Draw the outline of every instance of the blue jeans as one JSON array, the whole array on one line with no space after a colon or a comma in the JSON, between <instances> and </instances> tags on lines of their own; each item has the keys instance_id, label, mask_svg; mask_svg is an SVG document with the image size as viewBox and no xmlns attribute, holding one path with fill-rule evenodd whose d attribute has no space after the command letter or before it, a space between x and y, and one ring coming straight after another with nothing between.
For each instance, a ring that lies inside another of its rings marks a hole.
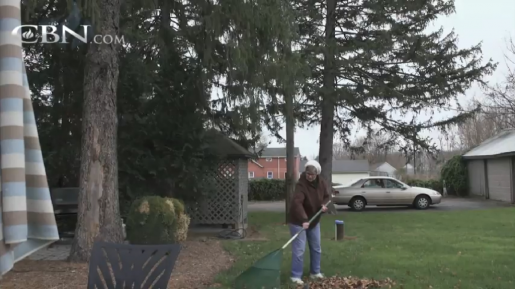
<instances>
[{"instance_id":1,"label":"blue jeans","mask_svg":"<svg viewBox=\"0 0 515 289\"><path fill-rule=\"evenodd\" d=\"M321 247L320 224L317 224L316 226L301 233L292 243L292 261L291 278L301 278L303 273L303 260L304 254L306 247L306 240L309 246L310 256L310 274L316 274L320 273L321 253ZM303 228L289 223L289 227L291 235L292 236L299 232Z\"/></svg>"}]
</instances>

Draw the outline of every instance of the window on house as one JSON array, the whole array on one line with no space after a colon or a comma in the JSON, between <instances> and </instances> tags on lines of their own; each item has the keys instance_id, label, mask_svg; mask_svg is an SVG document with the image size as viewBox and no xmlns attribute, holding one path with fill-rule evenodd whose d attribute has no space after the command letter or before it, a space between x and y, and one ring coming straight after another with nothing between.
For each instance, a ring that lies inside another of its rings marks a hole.
<instances>
[{"instance_id":1,"label":"window on house","mask_svg":"<svg viewBox=\"0 0 515 289\"><path fill-rule=\"evenodd\" d=\"M272 158L266 158L266 162L272 162Z\"/></svg>"},{"instance_id":2,"label":"window on house","mask_svg":"<svg viewBox=\"0 0 515 289\"><path fill-rule=\"evenodd\" d=\"M248 174L248 178L254 178L254 172L253 171L249 171Z\"/></svg>"},{"instance_id":3,"label":"window on house","mask_svg":"<svg viewBox=\"0 0 515 289\"><path fill-rule=\"evenodd\" d=\"M287 177L287 172L284 172L284 179L288 178Z\"/></svg>"},{"instance_id":4,"label":"window on house","mask_svg":"<svg viewBox=\"0 0 515 289\"><path fill-rule=\"evenodd\" d=\"M268 171L267 174L267 178L269 179L273 179L273 172L272 171Z\"/></svg>"}]
</instances>

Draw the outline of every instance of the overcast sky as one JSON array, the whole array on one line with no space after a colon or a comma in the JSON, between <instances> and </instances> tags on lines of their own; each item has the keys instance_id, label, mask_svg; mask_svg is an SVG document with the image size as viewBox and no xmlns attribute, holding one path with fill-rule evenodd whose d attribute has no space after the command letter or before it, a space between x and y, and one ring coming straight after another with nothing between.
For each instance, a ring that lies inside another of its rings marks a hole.
<instances>
[{"instance_id":1,"label":"overcast sky","mask_svg":"<svg viewBox=\"0 0 515 289\"><path fill-rule=\"evenodd\" d=\"M482 42L483 55L486 60L490 58L499 63L497 70L492 76L487 79L490 83L502 82L507 71L504 61L504 56L506 52L506 42L511 36L515 38L515 0L456 0L456 13L447 17L443 17L434 23L434 27L443 27L446 32L450 32L453 28L459 37L459 48L467 48L480 42ZM318 141L320 130L319 126L314 126L309 128L297 129L295 136L295 146L300 148L301 154L309 158L318 155L319 146ZM481 98L481 91L477 88L472 88L464 95L459 97L460 104L466 104L471 98ZM453 112L442 112L434 116L441 119L451 116ZM438 137L438 132L426 132L425 134L436 140ZM285 144L280 144L274 139L270 139L272 142L270 147L285 146ZM282 135L284 138L285 134L283 129Z\"/></svg>"}]
</instances>

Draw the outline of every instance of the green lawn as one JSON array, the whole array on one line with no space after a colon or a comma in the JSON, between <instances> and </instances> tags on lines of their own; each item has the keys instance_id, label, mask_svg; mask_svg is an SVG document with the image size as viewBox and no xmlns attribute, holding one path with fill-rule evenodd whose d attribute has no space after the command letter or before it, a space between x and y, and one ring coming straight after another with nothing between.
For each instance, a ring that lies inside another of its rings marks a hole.
<instances>
[{"instance_id":1,"label":"green lawn","mask_svg":"<svg viewBox=\"0 0 515 289\"><path fill-rule=\"evenodd\" d=\"M324 216L322 223L322 271L329 276L333 275L354 276L381 279L389 277L406 289L438 288L445 289L459 288L466 289L487 289L515 289L515 209L511 208L498 209L445 212L420 212L348 213L336 216ZM289 237L288 227L278 224L285 218L282 213L251 213L249 219L269 241L229 241L225 243L226 249L238 259L232 269L218 276L217 281L226 285L230 284L231 280L255 261L269 252L281 247ZM345 220L346 236L357 236L357 239L340 242L334 242L334 219L341 219ZM290 251L287 249L284 255L282 277L284 282L289 276ZM305 272L308 273L309 254L305 254Z\"/></svg>"}]
</instances>

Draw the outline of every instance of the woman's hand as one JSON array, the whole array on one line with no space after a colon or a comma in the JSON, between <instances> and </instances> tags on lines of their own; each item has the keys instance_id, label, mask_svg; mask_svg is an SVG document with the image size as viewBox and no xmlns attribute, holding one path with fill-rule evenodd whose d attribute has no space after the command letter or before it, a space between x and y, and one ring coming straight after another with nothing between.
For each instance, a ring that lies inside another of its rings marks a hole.
<instances>
[{"instance_id":1,"label":"woman's hand","mask_svg":"<svg viewBox=\"0 0 515 289\"><path fill-rule=\"evenodd\" d=\"M322 207L322 212L326 212L328 209L324 204Z\"/></svg>"}]
</instances>

